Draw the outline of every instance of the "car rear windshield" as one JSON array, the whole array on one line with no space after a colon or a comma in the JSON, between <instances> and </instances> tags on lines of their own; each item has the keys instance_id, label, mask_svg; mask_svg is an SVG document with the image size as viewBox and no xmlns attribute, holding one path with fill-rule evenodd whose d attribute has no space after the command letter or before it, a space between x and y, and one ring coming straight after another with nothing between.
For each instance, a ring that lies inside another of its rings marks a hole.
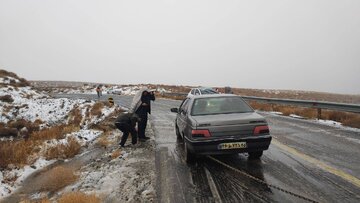
<instances>
[{"instance_id":1,"label":"car rear windshield","mask_svg":"<svg viewBox=\"0 0 360 203\"><path fill-rule=\"evenodd\" d=\"M213 98L200 98L195 100L193 105L192 107L191 116L210 115L221 114L240 113L253 112L253 110L244 100L239 97L217 97Z\"/></svg>"}]
</instances>

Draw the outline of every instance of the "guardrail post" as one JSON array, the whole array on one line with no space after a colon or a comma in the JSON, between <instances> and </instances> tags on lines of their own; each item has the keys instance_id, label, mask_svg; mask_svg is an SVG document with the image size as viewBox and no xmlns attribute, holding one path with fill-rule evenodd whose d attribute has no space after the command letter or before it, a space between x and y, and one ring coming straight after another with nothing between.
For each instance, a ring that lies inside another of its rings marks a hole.
<instances>
[{"instance_id":1,"label":"guardrail post","mask_svg":"<svg viewBox=\"0 0 360 203\"><path fill-rule=\"evenodd\" d=\"M321 113L321 108L318 108L317 111L317 118L320 119L321 119L321 115L322 111Z\"/></svg>"}]
</instances>

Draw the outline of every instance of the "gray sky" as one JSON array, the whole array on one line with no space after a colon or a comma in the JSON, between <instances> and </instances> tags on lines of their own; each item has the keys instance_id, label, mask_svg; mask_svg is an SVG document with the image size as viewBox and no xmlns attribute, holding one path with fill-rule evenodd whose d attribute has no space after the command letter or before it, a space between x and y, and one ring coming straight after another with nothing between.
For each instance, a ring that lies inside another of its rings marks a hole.
<instances>
[{"instance_id":1,"label":"gray sky","mask_svg":"<svg viewBox=\"0 0 360 203\"><path fill-rule=\"evenodd\" d=\"M132 83L146 83L213 86L227 86L251 88L311 90L343 93L360 94L360 0L354 0L229 0L69 0L0 0L0 68L12 71L30 80L58 80L81 81L125 84Z\"/></svg>"}]
</instances>

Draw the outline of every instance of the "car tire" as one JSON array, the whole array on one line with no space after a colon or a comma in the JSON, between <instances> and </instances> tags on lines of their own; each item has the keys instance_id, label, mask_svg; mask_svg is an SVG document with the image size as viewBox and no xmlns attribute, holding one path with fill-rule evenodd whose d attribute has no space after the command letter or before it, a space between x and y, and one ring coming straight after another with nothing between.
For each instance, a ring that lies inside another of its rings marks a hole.
<instances>
[{"instance_id":1,"label":"car tire","mask_svg":"<svg viewBox=\"0 0 360 203\"><path fill-rule=\"evenodd\" d=\"M190 151L187 145L185 139L184 141L184 147L185 159L186 163L193 163L195 159L195 154L194 154L191 152Z\"/></svg>"},{"instance_id":2,"label":"car tire","mask_svg":"<svg viewBox=\"0 0 360 203\"><path fill-rule=\"evenodd\" d=\"M254 152L248 152L249 156L249 159L258 159L263 155L263 151L256 151Z\"/></svg>"},{"instance_id":3,"label":"car tire","mask_svg":"<svg viewBox=\"0 0 360 203\"><path fill-rule=\"evenodd\" d=\"M179 129L177 125L175 125L175 129L178 140L179 139L183 138L182 137L179 131Z\"/></svg>"}]
</instances>

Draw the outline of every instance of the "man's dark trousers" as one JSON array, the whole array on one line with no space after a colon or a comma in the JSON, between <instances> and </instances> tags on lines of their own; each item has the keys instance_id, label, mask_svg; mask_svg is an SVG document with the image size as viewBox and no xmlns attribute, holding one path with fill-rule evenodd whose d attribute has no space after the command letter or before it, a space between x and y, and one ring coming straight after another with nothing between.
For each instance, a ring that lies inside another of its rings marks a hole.
<instances>
[{"instance_id":1,"label":"man's dark trousers","mask_svg":"<svg viewBox=\"0 0 360 203\"><path fill-rule=\"evenodd\" d=\"M137 142L137 136L136 136L137 134L135 129L128 124L126 123L115 123L116 127L123 132L123 135L121 139L120 145L123 146L124 146L128 137L129 133L131 133L132 137L132 144L136 144Z\"/></svg>"},{"instance_id":2,"label":"man's dark trousers","mask_svg":"<svg viewBox=\"0 0 360 203\"><path fill-rule=\"evenodd\" d=\"M140 119L141 119L139 123L138 121L138 135L140 139L146 138L145 137L145 130L147 125L148 117L148 113L147 112L139 114Z\"/></svg>"}]
</instances>

